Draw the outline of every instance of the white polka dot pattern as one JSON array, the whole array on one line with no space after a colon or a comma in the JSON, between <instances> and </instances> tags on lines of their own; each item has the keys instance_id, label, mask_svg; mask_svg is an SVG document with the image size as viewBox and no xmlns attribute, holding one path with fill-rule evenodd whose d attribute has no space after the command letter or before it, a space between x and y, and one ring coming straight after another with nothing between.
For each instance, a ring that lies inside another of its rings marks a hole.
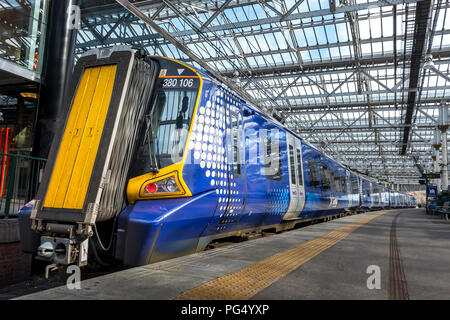
<instances>
[{"instance_id":1,"label":"white polka dot pattern","mask_svg":"<svg viewBox=\"0 0 450 320\"><path fill-rule=\"evenodd\" d=\"M194 159L199 165L203 172L205 179L209 179L210 186L217 187L216 192L218 196L218 212L215 213L220 216L220 221L217 230L222 230L226 228L224 225L237 221L243 209L243 205L241 200L242 194L239 193L239 187L231 174L228 180L227 174L227 170L231 172L233 166L228 163L225 147L225 134L227 125L225 116L224 101L226 100L227 108L236 113L240 113L237 97L225 95L223 91L217 91L212 99L207 101L205 105L199 106L197 116L192 128L191 139L187 147L194 152Z\"/></svg>"}]
</instances>

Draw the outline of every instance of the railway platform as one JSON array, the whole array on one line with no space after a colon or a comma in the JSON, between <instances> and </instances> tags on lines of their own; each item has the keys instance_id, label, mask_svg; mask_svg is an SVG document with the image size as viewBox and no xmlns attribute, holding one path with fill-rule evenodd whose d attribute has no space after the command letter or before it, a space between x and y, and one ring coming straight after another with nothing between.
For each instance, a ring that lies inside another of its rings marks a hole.
<instances>
[{"instance_id":1,"label":"railway platform","mask_svg":"<svg viewBox=\"0 0 450 320\"><path fill-rule=\"evenodd\" d=\"M450 222L426 214L424 209L399 209L371 212L348 216L323 223L315 224L279 234L230 245L149 265L130 269L82 281L80 289L69 289L64 286L20 297L18 299L68 300L75 299L115 299L204 300L227 299L238 300L257 299L280 300L313 299L389 299L393 300L412 299L450 299Z\"/></svg>"}]
</instances>

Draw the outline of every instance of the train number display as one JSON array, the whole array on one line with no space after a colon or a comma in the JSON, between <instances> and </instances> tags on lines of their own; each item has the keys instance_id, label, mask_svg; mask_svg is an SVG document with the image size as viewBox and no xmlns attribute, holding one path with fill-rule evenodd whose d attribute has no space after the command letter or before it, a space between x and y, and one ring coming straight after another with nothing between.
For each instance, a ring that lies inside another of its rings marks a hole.
<instances>
[{"instance_id":1,"label":"train number display","mask_svg":"<svg viewBox=\"0 0 450 320\"><path fill-rule=\"evenodd\" d=\"M199 87L199 79L197 78L181 78L169 77L167 78L160 78L159 80L160 82L159 87L165 89L198 89Z\"/></svg>"}]
</instances>

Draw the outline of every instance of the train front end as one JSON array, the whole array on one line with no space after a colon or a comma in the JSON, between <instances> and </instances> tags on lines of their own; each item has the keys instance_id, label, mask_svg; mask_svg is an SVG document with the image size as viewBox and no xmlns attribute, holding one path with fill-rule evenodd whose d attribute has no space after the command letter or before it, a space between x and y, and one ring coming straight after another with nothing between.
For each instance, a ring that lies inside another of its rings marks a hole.
<instances>
[{"instance_id":1,"label":"train front end","mask_svg":"<svg viewBox=\"0 0 450 320\"><path fill-rule=\"evenodd\" d=\"M208 192L198 197L192 197L192 189L199 194L212 188L201 183L194 185L195 167L185 163L192 122L201 96L202 78L197 71L179 62L164 58L147 56L124 46L91 50L84 54L77 63L63 112L59 118L59 128L55 136L36 198L20 211L19 218L21 222L22 249L27 252L36 253L38 258L59 267L74 264L85 266L91 259L108 256L118 259L129 265L141 265L154 260L151 256L157 248L155 235L174 236L178 239L184 239L179 233L184 230L189 236L195 228L186 226L182 221L174 231L173 221L189 220L182 210L190 201L199 213L205 212L205 204L208 199ZM195 250L197 244L186 245L181 242L177 245ZM169 248L178 252L184 248Z\"/></svg>"}]
</instances>

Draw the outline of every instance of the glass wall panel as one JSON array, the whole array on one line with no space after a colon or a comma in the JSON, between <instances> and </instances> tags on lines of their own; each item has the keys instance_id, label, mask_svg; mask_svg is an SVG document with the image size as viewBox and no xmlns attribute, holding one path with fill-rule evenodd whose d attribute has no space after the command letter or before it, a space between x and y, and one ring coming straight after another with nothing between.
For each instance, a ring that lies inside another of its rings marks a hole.
<instances>
[{"instance_id":1,"label":"glass wall panel","mask_svg":"<svg viewBox=\"0 0 450 320\"><path fill-rule=\"evenodd\" d=\"M45 43L45 39L47 19L48 0L0 0L0 58L17 64L31 71L41 73L41 67Z\"/></svg>"}]
</instances>

